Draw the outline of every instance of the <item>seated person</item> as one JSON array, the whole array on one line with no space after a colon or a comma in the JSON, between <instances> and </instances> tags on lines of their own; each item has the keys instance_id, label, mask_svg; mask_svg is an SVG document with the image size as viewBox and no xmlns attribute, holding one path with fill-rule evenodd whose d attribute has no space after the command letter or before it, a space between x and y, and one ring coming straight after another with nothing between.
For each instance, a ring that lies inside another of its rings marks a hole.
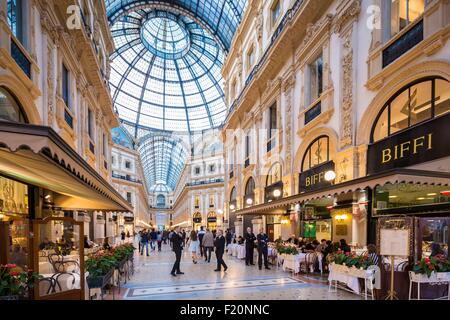
<instances>
[{"instance_id":1,"label":"seated person","mask_svg":"<svg viewBox=\"0 0 450 320\"><path fill-rule=\"evenodd\" d=\"M319 242L317 240L313 240L313 241L308 243L305 247L305 252L311 253L309 252L315 252L317 247L319 246Z\"/></svg>"},{"instance_id":2,"label":"seated person","mask_svg":"<svg viewBox=\"0 0 450 320\"><path fill-rule=\"evenodd\" d=\"M89 249L93 247L93 243L89 240L87 236L84 236L84 247L85 249Z\"/></svg>"},{"instance_id":3,"label":"seated person","mask_svg":"<svg viewBox=\"0 0 450 320\"><path fill-rule=\"evenodd\" d=\"M111 246L109 244L109 238L107 237L105 237L103 244L103 249L106 250L110 250L111 248Z\"/></svg>"},{"instance_id":4,"label":"seated person","mask_svg":"<svg viewBox=\"0 0 450 320\"><path fill-rule=\"evenodd\" d=\"M351 251L351 249L349 245L347 244L345 239L341 239L340 242L340 250L341 250L345 253L350 253Z\"/></svg>"},{"instance_id":5,"label":"seated person","mask_svg":"<svg viewBox=\"0 0 450 320\"><path fill-rule=\"evenodd\" d=\"M431 252L430 257L433 257L437 255L443 255L444 253L444 251L442 249L440 244L435 242L434 241L431 245Z\"/></svg>"},{"instance_id":6,"label":"seated person","mask_svg":"<svg viewBox=\"0 0 450 320\"><path fill-rule=\"evenodd\" d=\"M241 236L239 236L238 240L238 244L241 245L245 244L244 243L244 238Z\"/></svg>"},{"instance_id":7,"label":"seated person","mask_svg":"<svg viewBox=\"0 0 450 320\"><path fill-rule=\"evenodd\" d=\"M13 252L11 253L10 260L12 264L16 264L21 270L25 270L28 268L26 268L28 263L27 254L25 250L24 251L25 248L22 249L20 245L17 244L13 246Z\"/></svg>"},{"instance_id":8,"label":"seated person","mask_svg":"<svg viewBox=\"0 0 450 320\"><path fill-rule=\"evenodd\" d=\"M54 248L55 244L53 242L49 241L49 240L46 236L43 241L39 246L39 250L49 250Z\"/></svg>"},{"instance_id":9,"label":"seated person","mask_svg":"<svg viewBox=\"0 0 450 320\"><path fill-rule=\"evenodd\" d=\"M301 237L299 237L298 242L297 246L298 245L300 247L305 247L306 245L306 239L305 239Z\"/></svg>"},{"instance_id":10,"label":"seated person","mask_svg":"<svg viewBox=\"0 0 450 320\"><path fill-rule=\"evenodd\" d=\"M368 257L370 262L374 265L380 265L381 261L381 259L379 255L377 253L377 249L375 245L373 244L369 244L368 246L367 244L368 253Z\"/></svg>"},{"instance_id":11,"label":"seated person","mask_svg":"<svg viewBox=\"0 0 450 320\"><path fill-rule=\"evenodd\" d=\"M299 244L299 240L300 239L296 238L295 234L294 234L286 241L292 244L294 244L298 246Z\"/></svg>"}]
</instances>

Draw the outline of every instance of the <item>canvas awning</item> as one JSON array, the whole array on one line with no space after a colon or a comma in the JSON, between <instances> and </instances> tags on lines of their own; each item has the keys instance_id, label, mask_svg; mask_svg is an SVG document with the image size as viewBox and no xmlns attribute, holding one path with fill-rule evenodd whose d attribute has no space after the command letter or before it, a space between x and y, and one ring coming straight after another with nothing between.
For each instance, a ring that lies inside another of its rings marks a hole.
<instances>
[{"instance_id":1,"label":"canvas awning","mask_svg":"<svg viewBox=\"0 0 450 320\"><path fill-rule=\"evenodd\" d=\"M55 206L65 209L73 209L119 211L133 212L133 208L117 191L57 134L53 129L46 127L0 121L0 174L25 183L50 190L59 194L54 198Z\"/></svg>"},{"instance_id":2,"label":"canvas awning","mask_svg":"<svg viewBox=\"0 0 450 320\"><path fill-rule=\"evenodd\" d=\"M286 213L286 209L298 203L302 203L316 199L348 193L369 188L373 189L377 186L382 186L386 184L406 183L432 185L437 185L450 186L450 173L423 170L409 169L395 169L378 174L364 177L325 187L318 191L303 193L281 199L268 203L261 204L235 211L234 214L239 215L270 214L279 214Z\"/></svg>"}]
</instances>

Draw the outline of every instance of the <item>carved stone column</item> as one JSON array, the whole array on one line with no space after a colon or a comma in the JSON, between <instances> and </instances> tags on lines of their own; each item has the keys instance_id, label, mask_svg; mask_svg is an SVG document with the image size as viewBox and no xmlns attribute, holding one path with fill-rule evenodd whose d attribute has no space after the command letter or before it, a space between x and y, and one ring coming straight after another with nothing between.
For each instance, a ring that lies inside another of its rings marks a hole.
<instances>
[{"instance_id":1,"label":"carved stone column","mask_svg":"<svg viewBox=\"0 0 450 320\"><path fill-rule=\"evenodd\" d=\"M292 195L294 191L293 186L292 158L292 123L293 119L292 115L293 97L293 90L295 83L295 73L291 70L288 75L284 80L283 85L283 90L285 98L285 128L284 132L285 144L285 169L284 167L285 176L289 176L289 183L286 187L288 195Z\"/></svg>"}]
</instances>

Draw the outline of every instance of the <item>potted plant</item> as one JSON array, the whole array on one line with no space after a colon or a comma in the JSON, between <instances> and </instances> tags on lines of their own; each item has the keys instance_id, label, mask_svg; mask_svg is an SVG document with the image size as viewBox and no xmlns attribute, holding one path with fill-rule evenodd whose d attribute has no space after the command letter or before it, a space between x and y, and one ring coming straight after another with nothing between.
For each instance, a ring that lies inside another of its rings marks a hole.
<instances>
[{"instance_id":1,"label":"potted plant","mask_svg":"<svg viewBox=\"0 0 450 320\"><path fill-rule=\"evenodd\" d=\"M35 281L43 277L29 269L27 272L20 270L15 264L8 264L6 265L0 265L0 300L18 300L26 297L29 289L33 288Z\"/></svg>"},{"instance_id":2,"label":"potted plant","mask_svg":"<svg viewBox=\"0 0 450 320\"><path fill-rule=\"evenodd\" d=\"M112 275L114 269L117 263L117 261L113 254L109 252L102 250L90 256L86 261L86 269L89 273L87 278L87 282L90 288L100 288L104 286L108 282Z\"/></svg>"},{"instance_id":3,"label":"potted plant","mask_svg":"<svg viewBox=\"0 0 450 320\"><path fill-rule=\"evenodd\" d=\"M427 258L423 258L414 265L413 270L415 276L419 278L418 281L430 281L430 282L442 280L450 279L450 259L448 259L443 255L435 255L437 256Z\"/></svg>"}]
</instances>

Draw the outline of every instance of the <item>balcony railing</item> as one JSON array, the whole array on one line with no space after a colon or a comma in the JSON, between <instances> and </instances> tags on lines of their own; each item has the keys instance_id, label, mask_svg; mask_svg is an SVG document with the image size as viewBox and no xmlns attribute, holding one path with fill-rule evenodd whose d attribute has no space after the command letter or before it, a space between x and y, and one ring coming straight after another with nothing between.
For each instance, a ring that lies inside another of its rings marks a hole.
<instances>
[{"instance_id":1,"label":"balcony railing","mask_svg":"<svg viewBox=\"0 0 450 320\"><path fill-rule=\"evenodd\" d=\"M69 111L65 109L64 112L64 117L65 121L70 127L71 128L73 129L73 116L68 112Z\"/></svg>"},{"instance_id":2,"label":"balcony railing","mask_svg":"<svg viewBox=\"0 0 450 320\"><path fill-rule=\"evenodd\" d=\"M424 36L424 28L423 19L417 23L409 30L394 42L385 49L383 51L383 68L387 67L390 64L400 57L419 43L423 40Z\"/></svg>"},{"instance_id":3,"label":"balcony railing","mask_svg":"<svg viewBox=\"0 0 450 320\"><path fill-rule=\"evenodd\" d=\"M269 56L269 52L273 47L275 43L279 38L282 33L291 20L293 20L300 9L304 1L302 0L297 0L294 4L291 9L288 10L277 27L272 36L270 43L264 52L258 63L254 67L246 79L244 88L241 91L238 97L234 101L229 110L227 118L235 108L241 101L246 88L251 83L255 76L266 62Z\"/></svg>"},{"instance_id":4,"label":"balcony railing","mask_svg":"<svg viewBox=\"0 0 450 320\"><path fill-rule=\"evenodd\" d=\"M305 125L312 121L313 120L321 114L321 101L318 102L318 103L305 112Z\"/></svg>"},{"instance_id":5,"label":"balcony railing","mask_svg":"<svg viewBox=\"0 0 450 320\"><path fill-rule=\"evenodd\" d=\"M131 177L129 176L124 176L114 173L112 175L113 178L120 179L132 182L138 183L142 183L142 181Z\"/></svg>"},{"instance_id":6,"label":"balcony railing","mask_svg":"<svg viewBox=\"0 0 450 320\"><path fill-rule=\"evenodd\" d=\"M12 38L11 41L11 55L12 57L27 76L31 79L31 63L21 49L15 42Z\"/></svg>"},{"instance_id":7,"label":"balcony railing","mask_svg":"<svg viewBox=\"0 0 450 320\"><path fill-rule=\"evenodd\" d=\"M89 142L89 149L93 155L94 153L95 155L95 147L93 143L91 142Z\"/></svg>"},{"instance_id":8,"label":"balcony railing","mask_svg":"<svg viewBox=\"0 0 450 320\"><path fill-rule=\"evenodd\" d=\"M224 179L222 178L218 179L212 179L201 181L186 183L186 186L193 186L209 184L216 183L223 183L224 181Z\"/></svg>"}]
</instances>

